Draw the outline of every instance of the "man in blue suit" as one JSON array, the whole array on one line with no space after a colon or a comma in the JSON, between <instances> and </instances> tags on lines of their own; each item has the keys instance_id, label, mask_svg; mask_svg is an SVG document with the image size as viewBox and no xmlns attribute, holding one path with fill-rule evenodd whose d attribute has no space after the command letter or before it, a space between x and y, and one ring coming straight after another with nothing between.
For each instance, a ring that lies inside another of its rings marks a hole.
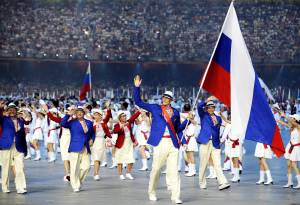
<instances>
[{"instance_id":1,"label":"man in blue suit","mask_svg":"<svg viewBox=\"0 0 300 205\"><path fill-rule=\"evenodd\" d=\"M172 92L168 91L165 92L162 97L162 105L154 104L149 104L142 101L140 95L140 90L141 80L139 76L134 77L134 100L136 105L152 113L152 122L150 134L147 143L154 147L152 168L150 176L148 192L150 201L157 201L156 194L156 189L161 167L167 162L167 178L172 192L171 199L175 204L181 204L182 202L180 199L180 179L177 168L178 166L178 156L180 144L186 147L186 142L184 137L181 139L177 134L181 132L186 128L187 120L181 124L180 121L180 117L179 113L175 108L171 107L171 103L173 98Z\"/></svg>"},{"instance_id":2,"label":"man in blue suit","mask_svg":"<svg viewBox=\"0 0 300 205\"><path fill-rule=\"evenodd\" d=\"M5 117L3 114L5 103L0 101L0 125L2 129L0 136L0 158L2 161L2 191L5 193L9 193L9 171L13 161L15 168L15 181L17 192L18 194L22 194L27 193L26 186L26 181L24 171L24 157L27 153L27 149L25 132L24 127L25 122L23 118L17 118L17 106L13 103L9 104L6 110L7 115Z\"/></svg>"},{"instance_id":3,"label":"man in blue suit","mask_svg":"<svg viewBox=\"0 0 300 205\"><path fill-rule=\"evenodd\" d=\"M93 127L93 122L84 118L85 112L83 107L79 106L76 110L74 109L70 110L68 114L67 113L61 122L61 126L70 129L71 136L69 149L70 155L69 154L70 164L70 182L74 192L79 192L82 184L89 171L90 167L90 156L89 158L90 150L90 146L93 142L95 138L95 135Z\"/></svg>"},{"instance_id":4,"label":"man in blue suit","mask_svg":"<svg viewBox=\"0 0 300 205\"><path fill-rule=\"evenodd\" d=\"M198 114L201 120L201 129L197 141L200 145L199 152L200 157L199 180L199 184L201 189L207 189L205 174L209 158L212 157L213 164L217 177L219 185L219 191L231 187L224 175L221 166L221 161L220 138L220 127L222 123L221 117L215 114L215 105L213 101L217 99L211 95L205 102L200 102L198 105Z\"/></svg>"}]
</instances>

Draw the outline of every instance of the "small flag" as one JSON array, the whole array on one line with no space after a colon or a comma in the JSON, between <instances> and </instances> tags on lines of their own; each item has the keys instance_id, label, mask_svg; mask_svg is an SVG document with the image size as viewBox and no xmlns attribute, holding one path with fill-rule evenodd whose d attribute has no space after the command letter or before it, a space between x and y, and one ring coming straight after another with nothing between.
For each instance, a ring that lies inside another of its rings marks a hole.
<instances>
[{"instance_id":1,"label":"small flag","mask_svg":"<svg viewBox=\"0 0 300 205\"><path fill-rule=\"evenodd\" d=\"M91 83L91 73L90 62L89 62L87 70L84 78L83 83L80 90L80 101L84 100L86 97L88 92L91 91L92 86Z\"/></svg>"}]
</instances>

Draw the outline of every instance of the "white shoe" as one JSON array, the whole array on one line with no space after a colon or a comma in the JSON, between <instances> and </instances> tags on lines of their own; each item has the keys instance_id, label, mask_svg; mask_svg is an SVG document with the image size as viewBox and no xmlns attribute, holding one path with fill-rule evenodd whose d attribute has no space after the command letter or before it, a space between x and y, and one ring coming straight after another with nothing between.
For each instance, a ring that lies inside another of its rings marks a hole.
<instances>
[{"instance_id":1,"label":"white shoe","mask_svg":"<svg viewBox=\"0 0 300 205\"><path fill-rule=\"evenodd\" d=\"M292 187L295 189L300 189L300 175L297 175L296 177L298 185L297 183L297 186Z\"/></svg>"},{"instance_id":2,"label":"white shoe","mask_svg":"<svg viewBox=\"0 0 300 205\"><path fill-rule=\"evenodd\" d=\"M57 160L54 158L50 159L49 158L48 163L56 162L55 161Z\"/></svg>"},{"instance_id":3,"label":"white shoe","mask_svg":"<svg viewBox=\"0 0 300 205\"><path fill-rule=\"evenodd\" d=\"M264 182L264 185L268 185L272 184L273 186L273 180L269 180L266 182Z\"/></svg>"},{"instance_id":4,"label":"white shoe","mask_svg":"<svg viewBox=\"0 0 300 205\"><path fill-rule=\"evenodd\" d=\"M166 169L161 172L162 174L166 174L167 170L166 172Z\"/></svg>"},{"instance_id":5,"label":"white shoe","mask_svg":"<svg viewBox=\"0 0 300 205\"><path fill-rule=\"evenodd\" d=\"M74 189L73 192L79 192L81 190L78 188L76 189Z\"/></svg>"},{"instance_id":6,"label":"white shoe","mask_svg":"<svg viewBox=\"0 0 300 205\"><path fill-rule=\"evenodd\" d=\"M182 204L183 202L179 199L175 199L177 200L172 200L173 203L178 204Z\"/></svg>"},{"instance_id":7,"label":"white shoe","mask_svg":"<svg viewBox=\"0 0 300 205\"><path fill-rule=\"evenodd\" d=\"M293 186L293 189L300 189L300 184L296 185L298 186Z\"/></svg>"},{"instance_id":8,"label":"white shoe","mask_svg":"<svg viewBox=\"0 0 300 205\"><path fill-rule=\"evenodd\" d=\"M156 196L151 194L150 196L149 194L149 200L152 201L157 201L157 197Z\"/></svg>"},{"instance_id":9,"label":"white shoe","mask_svg":"<svg viewBox=\"0 0 300 205\"><path fill-rule=\"evenodd\" d=\"M264 180L260 180L255 183L258 185L264 184Z\"/></svg>"},{"instance_id":10,"label":"white shoe","mask_svg":"<svg viewBox=\"0 0 300 205\"><path fill-rule=\"evenodd\" d=\"M134 178L130 173L126 173L126 178L127 178L131 180L135 179Z\"/></svg>"},{"instance_id":11,"label":"white shoe","mask_svg":"<svg viewBox=\"0 0 300 205\"><path fill-rule=\"evenodd\" d=\"M118 166L116 164L112 164L109 168L110 169L116 168Z\"/></svg>"},{"instance_id":12,"label":"white shoe","mask_svg":"<svg viewBox=\"0 0 300 205\"><path fill-rule=\"evenodd\" d=\"M101 167L107 167L107 162L103 162L102 164L101 162Z\"/></svg>"},{"instance_id":13,"label":"white shoe","mask_svg":"<svg viewBox=\"0 0 300 205\"><path fill-rule=\"evenodd\" d=\"M19 189L21 190L17 190L17 194L23 194L27 193L27 190L23 189Z\"/></svg>"},{"instance_id":14,"label":"white shoe","mask_svg":"<svg viewBox=\"0 0 300 205\"><path fill-rule=\"evenodd\" d=\"M225 183L220 185L219 184L219 189L220 191L226 189L227 189L231 186L230 185L229 183Z\"/></svg>"},{"instance_id":15,"label":"white shoe","mask_svg":"<svg viewBox=\"0 0 300 205\"><path fill-rule=\"evenodd\" d=\"M94 178L95 181L99 181L100 180L100 176L99 175L95 175Z\"/></svg>"},{"instance_id":16,"label":"white shoe","mask_svg":"<svg viewBox=\"0 0 300 205\"><path fill-rule=\"evenodd\" d=\"M37 161L41 160L41 157L37 157L39 156L36 157L32 160Z\"/></svg>"},{"instance_id":17,"label":"white shoe","mask_svg":"<svg viewBox=\"0 0 300 205\"><path fill-rule=\"evenodd\" d=\"M91 161L90 166L94 166L94 161Z\"/></svg>"},{"instance_id":18,"label":"white shoe","mask_svg":"<svg viewBox=\"0 0 300 205\"><path fill-rule=\"evenodd\" d=\"M240 182L240 178L234 177L231 179L232 184L233 183L239 183Z\"/></svg>"},{"instance_id":19,"label":"white shoe","mask_svg":"<svg viewBox=\"0 0 300 205\"><path fill-rule=\"evenodd\" d=\"M207 179L216 179L217 178L216 175L209 174L206 178Z\"/></svg>"},{"instance_id":20,"label":"white shoe","mask_svg":"<svg viewBox=\"0 0 300 205\"><path fill-rule=\"evenodd\" d=\"M207 185L205 184L200 183L200 189L207 189Z\"/></svg>"},{"instance_id":21,"label":"white shoe","mask_svg":"<svg viewBox=\"0 0 300 205\"><path fill-rule=\"evenodd\" d=\"M24 159L26 160L31 159L31 155L27 154L25 158Z\"/></svg>"},{"instance_id":22,"label":"white shoe","mask_svg":"<svg viewBox=\"0 0 300 205\"><path fill-rule=\"evenodd\" d=\"M287 183L287 184L282 187L284 188L293 188L293 184L291 183Z\"/></svg>"},{"instance_id":23,"label":"white shoe","mask_svg":"<svg viewBox=\"0 0 300 205\"><path fill-rule=\"evenodd\" d=\"M148 171L148 167L141 167L143 168L139 169L139 171Z\"/></svg>"},{"instance_id":24,"label":"white shoe","mask_svg":"<svg viewBox=\"0 0 300 205\"><path fill-rule=\"evenodd\" d=\"M120 180L125 180L125 179L124 175L120 175Z\"/></svg>"},{"instance_id":25,"label":"white shoe","mask_svg":"<svg viewBox=\"0 0 300 205\"><path fill-rule=\"evenodd\" d=\"M3 193L10 193L10 190L2 190Z\"/></svg>"},{"instance_id":26,"label":"white shoe","mask_svg":"<svg viewBox=\"0 0 300 205\"><path fill-rule=\"evenodd\" d=\"M189 172L184 175L187 177L191 177L196 176L196 173L194 172Z\"/></svg>"}]
</instances>

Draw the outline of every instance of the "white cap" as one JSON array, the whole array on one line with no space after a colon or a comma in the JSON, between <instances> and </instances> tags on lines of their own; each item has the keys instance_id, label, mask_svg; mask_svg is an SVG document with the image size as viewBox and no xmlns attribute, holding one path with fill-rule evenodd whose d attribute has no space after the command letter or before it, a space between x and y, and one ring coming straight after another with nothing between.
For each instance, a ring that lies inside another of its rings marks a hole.
<instances>
[{"instance_id":1,"label":"white cap","mask_svg":"<svg viewBox=\"0 0 300 205\"><path fill-rule=\"evenodd\" d=\"M6 108L16 108L17 110L17 105L16 107L15 103L9 103L8 107Z\"/></svg>"},{"instance_id":2,"label":"white cap","mask_svg":"<svg viewBox=\"0 0 300 205\"><path fill-rule=\"evenodd\" d=\"M46 105L45 101L41 99L39 101L40 106L41 105Z\"/></svg>"},{"instance_id":3,"label":"white cap","mask_svg":"<svg viewBox=\"0 0 300 205\"><path fill-rule=\"evenodd\" d=\"M272 105L273 110L274 109L276 109L280 110L280 108L278 104L279 103L276 103Z\"/></svg>"},{"instance_id":4,"label":"white cap","mask_svg":"<svg viewBox=\"0 0 300 205\"><path fill-rule=\"evenodd\" d=\"M54 113L58 113L58 109L54 107L50 109L49 108L49 112Z\"/></svg>"},{"instance_id":5,"label":"white cap","mask_svg":"<svg viewBox=\"0 0 300 205\"><path fill-rule=\"evenodd\" d=\"M209 101L206 103L206 107L216 107L215 103L213 101Z\"/></svg>"},{"instance_id":6,"label":"white cap","mask_svg":"<svg viewBox=\"0 0 300 205\"><path fill-rule=\"evenodd\" d=\"M37 109L36 112L38 113L42 113L40 114L46 115L45 111L42 109Z\"/></svg>"},{"instance_id":7,"label":"white cap","mask_svg":"<svg viewBox=\"0 0 300 205\"><path fill-rule=\"evenodd\" d=\"M170 91L165 91L163 95L161 96L164 97L169 98L169 99L173 100L173 93Z\"/></svg>"},{"instance_id":8,"label":"white cap","mask_svg":"<svg viewBox=\"0 0 300 205\"><path fill-rule=\"evenodd\" d=\"M97 114L103 115L103 111L102 110L98 108L95 108L91 110L92 114L99 113Z\"/></svg>"},{"instance_id":9,"label":"white cap","mask_svg":"<svg viewBox=\"0 0 300 205\"><path fill-rule=\"evenodd\" d=\"M300 115L298 114L292 114L294 115L290 115L289 117L294 119L298 122L300 122Z\"/></svg>"},{"instance_id":10,"label":"white cap","mask_svg":"<svg viewBox=\"0 0 300 205\"><path fill-rule=\"evenodd\" d=\"M124 111L122 110L118 111L118 114L117 115L119 119L120 115L124 114L125 115L126 115Z\"/></svg>"}]
</instances>

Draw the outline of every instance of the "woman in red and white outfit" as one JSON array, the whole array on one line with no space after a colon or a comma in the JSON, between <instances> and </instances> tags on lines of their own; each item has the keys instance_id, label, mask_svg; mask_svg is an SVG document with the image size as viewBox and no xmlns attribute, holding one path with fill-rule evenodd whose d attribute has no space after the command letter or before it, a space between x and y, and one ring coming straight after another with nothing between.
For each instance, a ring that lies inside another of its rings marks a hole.
<instances>
[{"instance_id":1,"label":"woman in red and white outfit","mask_svg":"<svg viewBox=\"0 0 300 205\"><path fill-rule=\"evenodd\" d=\"M190 120L191 123L187 126L183 133L185 138L187 142L187 149L185 150L187 163L188 163L188 172L184 176L191 177L196 175L196 169L194 156L194 152L198 152L198 145L196 141L196 136L198 136L199 128L198 122L195 119L194 121L194 116L193 114L193 119ZM180 114L180 121L183 122L187 119L191 110L191 108L190 104L185 104L183 108L183 112L181 113Z\"/></svg>"},{"instance_id":2,"label":"woman in red and white outfit","mask_svg":"<svg viewBox=\"0 0 300 205\"><path fill-rule=\"evenodd\" d=\"M232 161L232 165L233 165L232 169L233 177L231 180L233 183L240 182L240 164L239 160L241 159L242 153L242 143L239 137L239 136L233 134L232 132L232 128L230 119L230 115L228 115L227 120L220 112L220 116L222 117L222 120L226 122L224 131L222 137L221 142L224 142L227 138L229 142L229 157Z\"/></svg>"},{"instance_id":3,"label":"woman in red and white outfit","mask_svg":"<svg viewBox=\"0 0 300 205\"><path fill-rule=\"evenodd\" d=\"M60 134L59 133L60 140L59 138L61 155L62 160L64 163L64 176L63 180L66 182L69 182L70 180L70 168L69 153L68 151L70 143L70 130L67 128L61 127ZM48 112L48 107L45 105L43 105L43 109L47 111L47 117L51 120L55 122L60 124L62 119L62 118L58 116L54 116L51 112ZM66 107L66 111L64 112L70 111L75 109L75 106L71 106L67 105ZM73 120L71 116L69 120Z\"/></svg>"},{"instance_id":4,"label":"woman in red and white outfit","mask_svg":"<svg viewBox=\"0 0 300 205\"><path fill-rule=\"evenodd\" d=\"M34 148L36 153L36 157L32 160L37 161L41 159L40 145L40 141L42 141L48 130L45 115L46 115L42 109L37 109L36 111L34 107L33 112L33 129L32 140L32 144Z\"/></svg>"},{"instance_id":5,"label":"woman in red and white outfit","mask_svg":"<svg viewBox=\"0 0 300 205\"><path fill-rule=\"evenodd\" d=\"M116 162L118 165L118 172L121 180L125 180L125 178L123 174L122 175L123 167L123 163L127 164L127 169L126 178L130 179L134 179L131 174L133 163L135 162L134 155L134 146L137 146L138 144L133 134L132 133L132 125L137 117L138 117L140 113L139 111L132 115L128 121L126 119L126 115L124 111L119 111L118 113L118 117L119 121L114 127L113 133L117 134L117 138L115 146L116 149L115 154L115 158Z\"/></svg>"},{"instance_id":6,"label":"woman in red and white outfit","mask_svg":"<svg viewBox=\"0 0 300 205\"><path fill-rule=\"evenodd\" d=\"M108 128L107 124L111 116L111 112L109 108L109 110L107 110L106 115L104 119L102 118L103 114L102 110L98 108L94 109L92 109L93 119L94 117L94 123L93 125L96 137L95 136L95 140L91 149L92 158L94 161L94 180L98 181L100 178L99 174L100 164L104 159L106 152L105 150L106 144L111 144L110 137L111 139L111 135Z\"/></svg>"},{"instance_id":7,"label":"woman in red and white outfit","mask_svg":"<svg viewBox=\"0 0 300 205\"><path fill-rule=\"evenodd\" d=\"M146 171L148 170L147 159L149 156L150 155L148 151L146 150L147 148L147 142L150 132L150 120L149 113L143 110L141 110L141 114L139 116L137 120L137 126L135 134L136 134L137 141L139 145L139 149L142 161L142 168L138 170L142 171ZM148 156L147 157L147 152L148 152Z\"/></svg>"},{"instance_id":8,"label":"woman in red and white outfit","mask_svg":"<svg viewBox=\"0 0 300 205\"><path fill-rule=\"evenodd\" d=\"M60 128L60 124L54 121L49 118L47 118L48 124L48 134L46 137L46 138L45 142L47 146L48 156L48 162L54 162L56 159L56 155L54 151L55 149L55 145L59 144L58 143L59 134ZM57 108L54 107L49 110L49 111L54 117L58 117L58 112Z\"/></svg>"},{"instance_id":9,"label":"woman in red and white outfit","mask_svg":"<svg viewBox=\"0 0 300 205\"><path fill-rule=\"evenodd\" d=\"M289 127L291 132L290 137L290 142L287 144L285 152L285 157L287 160L287 169L288 183L283 187L286 188L292 187L295 189L300 189L300 174L298 166L298 162L300 161L300 115L298 114L294 114L286 118L288 122L289 123L282 123L280 124L284 124L288 127ZM292 169L294 170L298 184L295 186L293 186L292 173Z\"/></svg>"},{"instance_id":10,"label":"woman in red and white outfit","mask_svg":"<svg viewBox=\"0 0 300 205\"><path fill-rule=\"evenodd\" d=\"M270 146L262 143L257 143L256 145L255 152L254 156L258 158L259 159L260 175L259 181L256 182L257 185L264 184L264 185L268 185L273 184L273 180L272 177L271 172L268 165L267 160L272 159L273 155L273 153ZM280 121L280 109L277 103L272 106L272 111L275 119L278 124ZM265 181L265 174L267 178L267 179L266 183Z\"/></svg>"},{"instance_id":11,"label":"woman in red and white outfit","mask_svg":"<svg viewBox=\"0 0 300 205\"><path fill-rule=\"evenodd\" d=\"M257 185L263 184L266 185L273 184L273 181L269 167L267 163L267 162L268 159L272 159L273 153L269 145L268 145L261 143L257 143L256 145L255 152L254 156L258 158L259 159L260 175L259 181L256 182ZM267 177L267 181L265 182L264 176L266 175Z\"/></svg>"}]
</instances>

